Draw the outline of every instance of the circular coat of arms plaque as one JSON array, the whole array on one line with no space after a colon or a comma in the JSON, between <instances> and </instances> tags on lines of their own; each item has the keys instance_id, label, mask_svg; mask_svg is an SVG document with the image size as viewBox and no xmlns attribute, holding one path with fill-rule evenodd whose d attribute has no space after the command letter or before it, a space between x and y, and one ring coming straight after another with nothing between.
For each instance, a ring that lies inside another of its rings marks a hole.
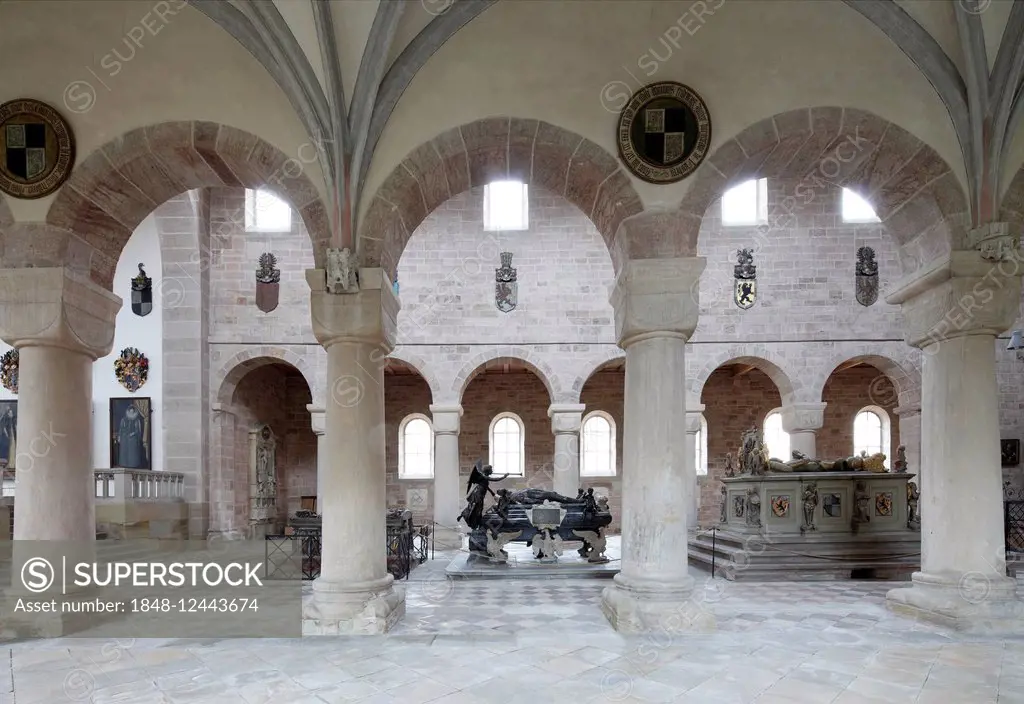
<instances>
[{"instance_id":1,"label":"circular coat of arms plaque","mask_svg":"<svg viewBox=\"0 0 1024 704\"><path fill-rule=\"evenodd\" d=\"M32 99L17 99L0 105L0 191L18 198L35 199L49 195L59 188L71 172L74 160L74 140L69 126L53 107Z\"/></svg>"},{"instance_id":2,"label":"circular coat of arms plaque","mask_svg":"<svg viewBox=\"0 0 1024 704\"><path fill-rule=\"evenodd\" d=\"M657 82L644 87L634 93L620 114L617 139L620 157L632 173L647 182L658 184L674 183L690 175L700 164L708 153L711 140L711 122L707 107L698 94L687 86L674 82Z\"/></svg>"}]
</instances>

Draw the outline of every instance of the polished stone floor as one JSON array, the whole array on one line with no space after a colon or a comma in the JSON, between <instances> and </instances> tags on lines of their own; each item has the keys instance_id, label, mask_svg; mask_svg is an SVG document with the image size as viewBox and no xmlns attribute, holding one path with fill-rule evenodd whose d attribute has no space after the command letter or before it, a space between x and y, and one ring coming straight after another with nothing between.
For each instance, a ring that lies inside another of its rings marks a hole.
<instances>
[{"instance_id":1,"label":"polished stone floor","mask_svg":"<svg viewBox=\"0 0 1024 704\"><path fill-rule=\"evenodd\" d=\"M549 704L596 702L816 703L901 702L965 704L1024 704L1024 639L964 637L891 615L883 605L888 582L730 583L696 572L699 599L717 618L717 631L709 635L624 637L609 628L597 605L605 580L452 582L443 577L448 560L440 557L417 568L407 583L407 616L393 633L383 637L220 640L141 639L133 641L58 639L0 646L0 701L4 704L56 704L63 702L158 704L332 704L344 702L412 704Z\"/></svg>"}]
</instances>

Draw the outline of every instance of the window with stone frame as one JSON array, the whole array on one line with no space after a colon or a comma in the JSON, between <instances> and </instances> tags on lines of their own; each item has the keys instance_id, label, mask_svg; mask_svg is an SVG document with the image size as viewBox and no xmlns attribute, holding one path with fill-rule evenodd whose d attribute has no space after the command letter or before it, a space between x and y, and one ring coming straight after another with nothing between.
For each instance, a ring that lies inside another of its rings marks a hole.
<instances>
[{"instance_id":1,"label":"window with stone frame","mask_svg":"<svg viewBox=\"0 0 1024 704\"><path fill-rule=\"evenodd\" d=\"M849 188L843 188L841 196L841 207L842 219L844 223L875 223L880 222L871 204L857 193Z\"/></svg>"},{"instance_id":2,"label":"window with stone frame","mask_svg":"<svg viewBox=\"0 0 1024 704\"><path fill-rule=\"evenodd\" d=\"M615 476L617 467L616 456L616 430L614 421L610 415L601 411L593 411L585 417L581 426L580 469L581 476Z\"/></svg>"},{"instance_id":3,"label":"window with stone frame","mask_svg":"<svg viewBox=\"0 0 1024 704\"><path fill-rule=\"evenodd\" d=\"M525 472L525 435L523 422L515 413L506 412L497 415L492 421L489 431L489 461L495 474L499 475L507 473L516 476L523 476Z\"/></svg>"},{"instance_id":4,"label":"window with stone frame","mask_svg":"<svg viewBox=\"0 0 1024 704\"><path fill-rule=\"evenodd\" d=\"M700 426L695 438L695 466L697 476L708 475L708 458L707 454L708 432L708 425L703 413L700 417Z\"/></svg>"},{"instance_id":5,"label":"window with stone frame","mask_svg":"<svg viewBox=\"0 0 1024 704\"><path fill-rule=\"evenodd\" d=\"M399 427L399 447L398 451L399 461L398 471L400 478L411 479L428 479L433 477L434 454L433 441L433 430L429 419L421 414L411 414L402 421Z\"/></svg>"},{"instance_id":6,"label":"window with stone frame","mask_svg":"<svg viewBox=\"0 0 1024 704\"><path fill-rule=\"evenodd\" d=\"M484 186L483 218L485 231L519 231L529 229L529 210L528 185L518 181L496 181Z\"/></svg>"},{"instance_id":7,"label":"window with stone frame","mask_svg":"<svg viewBox=\"0 0 1024 704\"><path fill-rule=\"evenodd\" d=\"M250 232L290 232L292 228L292 210L290 205L270 191L261 189L257 190L247 189L245 193L245 231Z\"/></svg>"},{"instance_id":8,"label":"window with stone frame","mask_svg":"<svg viewBox=\"0 0 1024 704\"><path fill-rule=\"evenodd\" d=\"M768 222L767 178L762 178L742 183L726 191L721 200L721 218L723 226L755 226Z\"/></svg>"},{"instance_id":9,"label":"window with stone frame","mask_svg":"<svg viewBox=\"0 0 1024 704\"><path fill-rule=\"evenodd\" d=\"M869 456L880 452L886 454L885 467L890 467L890 427L888 413L882 408L875 406L869 406L860 410L855 416L853 430L853 453L856 457L865 451Z\"/></svg>"},{"instance_id":10,"label":"window with stone frame","mask_svg":"<svg viewBox=\"0 0 1024 704\"><path fill-rule=\"evenodd\" d=\"M763 439L768 451L769 457L785 461L791 460L790 443L790 435L783 429L781 409L775 409L767 414L763 426Z\"/></svg>"}]
</instances>

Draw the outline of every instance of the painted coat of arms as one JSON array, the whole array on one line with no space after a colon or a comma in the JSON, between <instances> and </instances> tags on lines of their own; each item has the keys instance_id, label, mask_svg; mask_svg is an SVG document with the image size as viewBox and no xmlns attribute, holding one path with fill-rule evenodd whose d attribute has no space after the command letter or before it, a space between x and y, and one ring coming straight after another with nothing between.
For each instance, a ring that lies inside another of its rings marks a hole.
<instances>
[{"instance_id":1,"label":"painted coat of arms","mask_svg":"<svg viewBox=\"0 0 1024 704\"><path fill-rule=\"evenodd\" d=\"M858 248L857 252L856 275L856 299L862 306L870 306L878 299L878 266L875 260L875 253L873 249L867 246Z\"/></svg>"},{"instance_id":2,"label":"painted coat of arms","mask_svg":"<svg viewBox=\"0 0 1024 704\"><path fill-rule=\"evenodd\" d=\"M893 495L891 492L880 492L876 494L875 501L876 515L881 516L888 516L892 515Z\"/></svg>"},{"instance_id":3,"label":"painted coat of arms","mask_svg":"<svg viewBox=\"0 0 1024 704\"><path fill-rule=\"evenodd\" d=\"M772 496L771 505L773 514L778 517L785 517L788 513L790 505L790 497L787 495Z\"/></svg>"},{"instance_id":4,"label":"painted coat of arms","mask_svg":"<svg viewBox=\"0 0 1024 704\"><path fill-rule=\"evenodd\" d=\"M495 280L495 300L496 306L502 313L509 313L517 307L517 270L511 264L513 254L509 252L500 253L501 267L496 269Z\"/></svg>"},{"instance_id":5,"label":"painted coat of arms","mask_svg":"<svg viewBox=\"0 0 1024 704\"><path fill-rule=\"evenodd\" d=\"M16 99L0 105L0 190L17 198L33 199L43 197L57 190L70 174L74 160L74 139L68 124L53 107L32 99Z\"/></svg>"},{"instance_id":6,"label":"painted coat of arms","mask_svg":"<svg viewBox=\"0 0 1024 704\"><path fill-rule=\"evenodd\" d=\"M276 309L279 302L280 270L276 268L276 257L270 253L262 253L259 258L259 267L256 271L256 305L259 310L265 313L269 313Z\"/></svg>"},{"instance_id":7,"label":"painted coat of arms","mask_svg":"<svg viewBox=\"0 0 1024 704\"><path fill-rule=\"evenodd\" d=\"M139 349L133 347L129 347L122 350L119 357L114 361L115 374L119 382L130 392L135 392L145 384L148 378L149 360Z\"/></svg>"},{"instance_id":8,"label":"painted coat of arms","mask_svg":"<svg viewBox=\"0 0 1024 704\"><path fill-rule=\"evenodd\" d=\"M18 394L19 351L15 349L11 349L0 358L0 383L6 389L14 394Z\"/></svg>"},{"instance_id":9,"label":"painted coat of arms","mask_svg":"<svg viewBox=\"0 0 1024 704\"><path fill-rule=\"evenodd\" d=\"M148 315L152 310L152 279L146 275L144 268L144 263L138 264L139 274L132 279L131 306L133 313L141 317Z\"/></svg>"},{"instance_id":10,"label":"painted coat of arms","mask_svg":"<svg viewBox=\"0 0 1024 704\"><path fill-rule=\"evenodd\" d=\"M750 308L755 304L757 295L756 267L753 263L753 254L751 249L740 249L737 254L738 264L734 266L734 276L735 280L734 291L734 301L738 307L745 310Z\"/></svg>"}]
</instances>

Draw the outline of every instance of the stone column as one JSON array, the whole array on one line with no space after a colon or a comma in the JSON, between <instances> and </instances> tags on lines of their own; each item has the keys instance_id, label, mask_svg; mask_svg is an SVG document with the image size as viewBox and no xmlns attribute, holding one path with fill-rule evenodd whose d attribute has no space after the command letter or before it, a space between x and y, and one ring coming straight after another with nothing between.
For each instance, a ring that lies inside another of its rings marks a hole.
<instances>
[{"instance_id":1,"label":"stone column","mask_svg":"<svg viewBox=\"0 0 1024 704\"><path fill-rule=\"evenodd\" d=\"M794 403L781 407L782 428L790 435L790 450L802 452L809 458L818 459L816 447L816 433L823 425L824 410L827 404L820 402ZM779 458L784 461L789 461L791 457Z\"/></svg>"},{"instance_id":2,"label":"stone column","mask_svg":"<svg viewBox=\"0 0 1024 704\"><path fill-rule=\"evenodd\" d=\"M553 491L566 496L575 497L580 487L580 434L582 415L586 407L580 404L552 404L549 408L548 412L554 437L553 480Z\"/></svg>"},{"instance_id":3,"label":"stone column","mask_svg":"<svg viewBox=\"0 0 1024 704\"><path fill-rule=\"evenodd\" d=\"M1020 261L1015 250L1004 259L985 260L977 251L954 251L915 276L898 284L886 302L901 304L907 342L923 351L921 421L921 464L929 475L921 488L921 570L912 575L912 587L889 590L886 604L894 611L937 622L956 629L983 632L1024 630L1015 594L1017 581L1006 577L1003 524L998 407L994 339L1015 321L1021 298Z\"/></svg>"},{"instance_id":4,"label":"stone column","mask_svg":"<svg viewBox=\"0 0 1024 704\"><path fill-rule=\"evenodd\" d=\"M0 269L0 338L19 350L18 451L15 461L17 488L17 515L14 536L15 541L94 541L96 532L92 440L92 365L95 360L112 352L116 315L122 304L120 298L81 275L63 268Z\"/></svg>"},{"instance_id":5,"label":"stone column","mask_svg":"<svg viewBox=\"0 0 1024 704\"><path fill-rule=\"evenodd\" d=\"M214 427L210 466L209 513L210 526L207 538L212 541L244 539L245 535L238 522L236 513L243 505L247 519L248 507L248 482L236 482L235 471L236 415L222 404L218 402L213 404L211 408ZM236 487L245 494L236 496Z\"/></svg>"},{"instance_id":6,"label":"stone column","mask_svg":"<svg viewBox=\"0 0 1024 704\"><path fill-rule=\"evenodd\" d=\"M328 352L327 378L329 391L326 403L322 494L324 499L321 574L313 585L313 598L305 605L303 631L309 635L384 633L405 613L405 594L386 569L386 490L383 374L387 355L393 348L399 304L382 269L361 269L358 289L350 293L327 293L325 270L307 270L307 281L310 286L313 333Z\"/></svg>"},{"instance_id":7,"label":"stone column","mask_svg":"<svg viewBox=\"0 0 1024 704\"><path fill-rule=\"evenodd\" d=\"M460 549L462 542L458 518L462 508L461 503L462 495L460 491L459 442L460 423L463 412L461 405L431 405L429 409L432 415L432 424L434 435L434 487L433 496L434 536L435 546L442 549Z\"/></svg>"},{"instance_id":8,"label":"stone column","mask_svg":"<svg viewBox=\"0 0 1024 704\"><path fill-rule=\"evenodd\" d=\"M326 411L309 403L306 408L311 418L311 428L317 439L317 468L316 491L316 512L322 516L324 503L324 499L322 483L325 472L324 463L327 455L325 430L326 416Z\"/></svg>"},{"instance_id":9,"label":"stone column","mask_svg":"<svg viewBox=\"0 0 1024 704\"><path fill-rule=\"evenodd\" d=\"M704 257L626 261L619 272L611 299L614 310L618 343L625 351L625 386L622 483L622 546L621 571L602 595L602 610L617 631L673 633L714 627L713 616L693 601L693 579L688 573L688 516L692 506L694 459L679 434L686 423L687 384L685 358L686 343L696 326L698 317L698 279L706 264Z\"/></svg>"},{"instance_id":10,"label":"stone column","mask_svg":"<svg viewBox=\"0 0 1024 704\"><path fill-rule=\"evenodd\" d=\"M690 483L693 487L693 493L688 520L688 528L692 530L696 529L698 525L700 500L700 489L695 460L697 448L697 436L701 428L700 419L706 407L702 404L696 404L688 408L686 414L686 451L690 458L694 458L691 464Z\"/></svg>"}]
</instances>

